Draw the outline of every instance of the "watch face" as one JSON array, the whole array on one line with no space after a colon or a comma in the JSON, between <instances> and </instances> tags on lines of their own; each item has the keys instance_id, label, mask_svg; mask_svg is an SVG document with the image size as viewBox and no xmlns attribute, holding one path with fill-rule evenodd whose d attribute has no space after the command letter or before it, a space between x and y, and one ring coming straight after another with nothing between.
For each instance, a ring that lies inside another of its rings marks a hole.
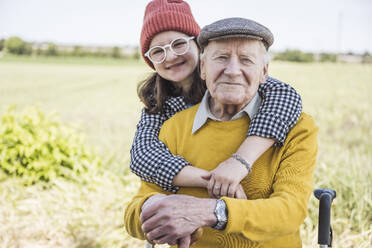
<instances>
[{"instance_id":1,"label":"watch face","mask_svg":"<svg viewBox=\"0 0 372 248\"><path fill-rule=\"evenodd\" d=\"M221 217L220 221L225 222L227 221L226 215L225 211L221 209L220 213Z\"/></svg>"},{"instance_id":2,"label":"watch face","mask_svg":"<svg viewBox=\"0 0 372 248\"><path fill-rule=\"evenodd\" d=\"M217 223L213 228L220 230L224 229L227 223L227 214L226 203L222 200L218 199L217 202L216 206L215 211L214 211L217 218Z\"/></svg>"},{"instance_id":3,"label":"watch face","mask_svg":"<svg viewBox=\"0 0 372 248\"><path fill-rule=\"evenodd\" d=\"M217 217L219 222L226 222L227 220L225 204L222 202L218 202L219 204L218 203L216 211Z\"/></svg>"}]
</instances>

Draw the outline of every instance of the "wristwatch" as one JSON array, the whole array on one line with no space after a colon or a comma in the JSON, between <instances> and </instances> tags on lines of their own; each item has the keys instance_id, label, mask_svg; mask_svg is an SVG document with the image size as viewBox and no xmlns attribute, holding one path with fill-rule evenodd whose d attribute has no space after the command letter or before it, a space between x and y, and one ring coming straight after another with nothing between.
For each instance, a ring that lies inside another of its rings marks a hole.
<instances>
[{"instance_id":1,"label":"wristwatch","mask_svg":"<svg viewBox=\"0 0 372 248\"><path fill-rule=\"evenodd\" d=\"M213 228L218 230L222 230L226 227L228 215L227 211L227 207L225 201L220 199L218 199L216 205L214 212L217 218L217 223Z\"/></svg>"}]
</instances>

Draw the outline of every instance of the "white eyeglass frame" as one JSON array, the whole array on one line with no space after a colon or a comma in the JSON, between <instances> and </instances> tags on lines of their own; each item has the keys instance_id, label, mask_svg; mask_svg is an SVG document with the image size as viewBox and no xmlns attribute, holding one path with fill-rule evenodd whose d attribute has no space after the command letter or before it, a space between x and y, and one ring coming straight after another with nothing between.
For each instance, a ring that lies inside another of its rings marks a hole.
<instances>
[{"instance_id":1,"label":"white eyeglass frame","mask_svg":"<svg viewBox=\"0 0 372 248\"><path fill-rule=\"evenodd\" d=\"M167 48L169 47L170 50L175 54L179 56L180 55L182 55L188 52L190 48L190 40L194 39L196 37L192 36L188 36L190 37L180 37L176 38L170 42L170 43L163 46L154 46L149 49L144 55L154 64L160 64L164 62L167 56ZM172 47L173 42L180 39L182 39L186 40L187 44L187 49L184 50L186 51L182 53L178 53L173 50ZM164 50L164 57L160 62L154 61L150 58L150 51L156 48L160 48Z\"/></svg>"}]
</instances>

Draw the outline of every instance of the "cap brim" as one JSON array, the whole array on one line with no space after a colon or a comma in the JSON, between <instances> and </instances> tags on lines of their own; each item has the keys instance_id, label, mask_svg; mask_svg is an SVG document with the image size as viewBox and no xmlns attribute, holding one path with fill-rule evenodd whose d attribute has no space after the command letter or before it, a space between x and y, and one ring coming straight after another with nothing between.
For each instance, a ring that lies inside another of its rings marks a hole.
<instances>
[{"instance_id":1,"label":"cap brim","mask_svg":"<svg viewBox=\"0 0 372 248\"><path fill-rule=\"evenodd\" d=\"M263 38L258 36L245 34L231 34L229 35L225 35L212 38L208 39L208 41L212 41L216 40L232 38L246 38L260 40L261 40L262 42Z\"/></svg>"}]
</instances>

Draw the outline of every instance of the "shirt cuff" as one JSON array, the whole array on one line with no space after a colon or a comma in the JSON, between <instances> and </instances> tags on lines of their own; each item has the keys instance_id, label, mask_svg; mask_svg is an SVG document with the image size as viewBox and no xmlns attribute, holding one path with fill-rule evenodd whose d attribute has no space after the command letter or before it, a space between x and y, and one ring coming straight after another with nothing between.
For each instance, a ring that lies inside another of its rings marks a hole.
<instances>
[{"instance_id":1,"label":"shirt cuff","mask_svg":"<svg viewBox=\"0 0 372 248\"><path fill-rule=\"evenodd\" d=\"M286 122L282 121L277 115L269 113L258 113L253 119L250 125L247 136L251 136L254 135L266 138L270 138L276 140L275 146L283 146L284 142L289 131L289 128Z\"/></svg>"},{"instance_id":2,"label":"shirt cuff","mask_svg":"<svg viewBox=\"0 0 372 248\"><path fill-rule=\"evenodd\" d=\"M158 175L157 178L162 178L164 181L164 185L161 186L163 189L169 192L176 193L179 189L179 187L173 185L173 181L175 176L186 166L191 166L191 164L179 156L173 156L171 160L165 161L164 160L163 166L159 173L162 175Z\"/></svg>"}]
</instances>

